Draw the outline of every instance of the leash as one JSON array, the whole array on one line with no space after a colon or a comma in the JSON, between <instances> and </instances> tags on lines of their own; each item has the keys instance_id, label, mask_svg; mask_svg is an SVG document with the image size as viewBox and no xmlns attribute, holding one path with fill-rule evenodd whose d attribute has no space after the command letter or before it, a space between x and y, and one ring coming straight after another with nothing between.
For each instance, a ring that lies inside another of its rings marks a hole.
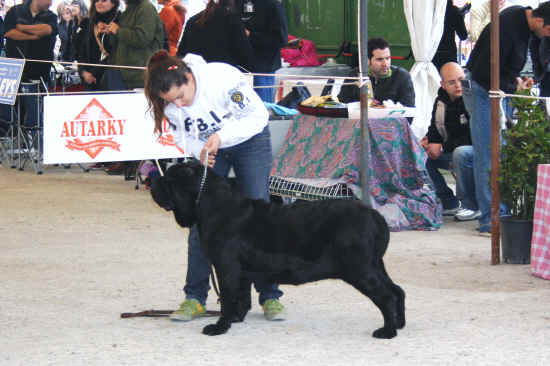
<instances>
[{"instance_id":1,"label":"leash","mask_svg":"<svg viewBox=\"0 0 550 366\"><path fill-rule=\"evenodd\" d=\"M168 316L173 310L148 310L143 312L135 313L122 313L121 316L122 318L143 316L150 317ZM206 181L207 173L208 151L206 151L206 155L205 157L203 175L201 179L199 190L196 201L196 205L198 205L202 191L203 192ZM220 293L216 278L215 269L213 265L211 265L211 271L210 275L212 283L212 286L218 298L217 302L220 303L221 301ZM164 176L164 174L158 160L154 159L161 175Z\"/></svg>"},{"instance_id":2,"label":"leash","mask_svg":"<svg viewBox=\"0 0 550 366\"><path fill-rule=\"evenodd\" d=\"M145 317L167 317L176 310L156 310L150 309L152 310L148 310L137 312L133 312L135 313L129 312L121 313L120 316L122 318ZM220 316L222 312L213 310L206 310L206 316Z\"/></svg>"},{"instance_id":3,"label":"leash","mask_svg":"<svg viewBox=\"0 0 550 366\"><path fill-rule=\"evenodd\" d=\"M204 190L205 183L206 183L208 163L208 155L209 157L208 151L206 151L205 158L203 164L204 165L203 176L202 176L196 201L195 202L198 207L198 205L200 200L201 194ZM210 277L212 282L212 286L218 298L217 302L220 303L221 301L220 293L216 277L215 269L213 265L211 265L211 270Z\"/></svg>"},{"instance_id":4,"label":"leash","mask_svg":"<svg viewBox=\"0 0 550 366\"><path fill-rule=\"evenodd\" d=\"M205 156L205 160L203 163L204 166L203 175L200 182L199 191L196 200L196 205L198 205L200 198L202 191L203 193L204 186L206 182L207 172L208 164L207 166L208 161L208 157L209 155L207 150Z\"/></svg>"}]
</instances>

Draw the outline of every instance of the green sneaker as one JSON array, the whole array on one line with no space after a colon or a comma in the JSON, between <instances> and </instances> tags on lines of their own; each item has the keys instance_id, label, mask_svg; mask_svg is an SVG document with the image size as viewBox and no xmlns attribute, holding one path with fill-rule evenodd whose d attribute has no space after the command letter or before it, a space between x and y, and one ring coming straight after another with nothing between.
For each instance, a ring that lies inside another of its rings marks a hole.
<instances>
[{"instance_id":1,"label":"green sneaker","mask_svg":"<svg viewBox=\"0 0 550 366\"><path fill-rule=\"evenodd\" d=\"M263 306L264 316L267 320L273 321L278 320L284 320L286 317L286 310L284 306L280 303L278 299L269 299L264 302Z\"/></svg>"},{"instance_id":2,"label":"green sneaker","mask_svg":"<svg viewBox=\"0 0 550 366\"><path fill-rule=\"evenodd\" d=\"M206 312L204 306L199 303L196 299L187 299L181 303L179 309L175 311L170 314L170 319L176 321L190 321L196 318L203 316Z\"/></svg>"}]
</instances>

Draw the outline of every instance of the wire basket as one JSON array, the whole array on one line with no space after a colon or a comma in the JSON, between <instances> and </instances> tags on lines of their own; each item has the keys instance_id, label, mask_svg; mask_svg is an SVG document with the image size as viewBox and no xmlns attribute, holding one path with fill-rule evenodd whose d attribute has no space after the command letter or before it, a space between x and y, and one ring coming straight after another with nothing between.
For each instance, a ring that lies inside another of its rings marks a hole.
<instances>
[{"instance_id":1,"label":"wire basket","mask_svg":"<svg viewBox=\"0 0 550 366\"><path fill-rule=\"evenodd\" d=\"M310 201L317 200L340 199L355 199L352 190L348 188L346 184L342 183L338 183L334 185L326 187L318 187L288 180L275 176L270 176L269 190L272 195Z\"/></svg>"}]
</instances>

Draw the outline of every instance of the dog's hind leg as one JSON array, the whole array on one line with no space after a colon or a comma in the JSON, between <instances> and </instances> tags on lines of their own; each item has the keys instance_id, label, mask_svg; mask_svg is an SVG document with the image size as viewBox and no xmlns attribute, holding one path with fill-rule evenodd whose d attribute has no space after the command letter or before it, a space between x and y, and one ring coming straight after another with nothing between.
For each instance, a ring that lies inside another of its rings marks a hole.
<instances>
[{"instance_id":1,"label":"dog's hind leg","mask_svg":"<svg viewBox=\"0 0 550 366\"><path fill-rule=\"evenodd\" d=\"M362 278L346 279L345 281L354 287L372 300L382 313L384 321L384 326L373 332L373 337L378 338L385 338L387 339L395 337L397 334L394 313L396 299L390 286L377 274L371 273L366 277Z\"/></svg>"},{"instance_id":2,"label":"dog's hind leg","mask_svg":"<svg viewBox=\"0 0 550 366\"><path fill-rule=\"evenodd\" d=\"M383 261L381 259L381 266L384 273L391 288L397 299L396 304L395 315L394 313L395 320L395 324L398 329L403 329L406 323L405 316L405 293L403 289L392 281L385 269Z\"/></svg>"}]
</instances>

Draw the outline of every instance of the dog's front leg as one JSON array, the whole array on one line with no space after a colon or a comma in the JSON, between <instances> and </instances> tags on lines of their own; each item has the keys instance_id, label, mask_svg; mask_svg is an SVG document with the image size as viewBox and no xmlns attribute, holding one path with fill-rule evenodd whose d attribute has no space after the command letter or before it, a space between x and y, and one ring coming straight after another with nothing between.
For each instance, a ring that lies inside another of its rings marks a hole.
<instances>
[{"instance_id":1,"label":"dog's front leg","mask_svg":"<svg viewBox=\"0 0 550 366\"><path fill-rule=\"evenodd\" d=\"M215 324L210 324L203 328L203 334L209 335L211 336L226 333L231 326L232 321L237 318L237 295L239 284L240 271L233 270L232 273L228 273L222 270L221 272L216 266L220 288L221 311L222 315Z\"/></svg>"}]
</instances>

